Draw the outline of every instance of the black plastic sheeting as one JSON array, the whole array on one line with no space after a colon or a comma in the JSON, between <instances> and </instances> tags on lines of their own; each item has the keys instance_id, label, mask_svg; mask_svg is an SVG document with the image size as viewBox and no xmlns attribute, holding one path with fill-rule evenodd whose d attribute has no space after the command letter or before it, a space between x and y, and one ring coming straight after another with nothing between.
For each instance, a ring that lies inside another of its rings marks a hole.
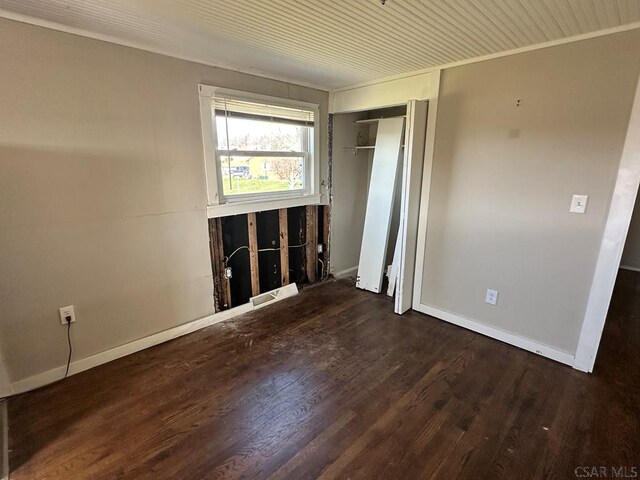
<instances>
[{"instance_id":1,"label":"black plastic sheeting","mask_svg":"<svg viewBox=\"0 0 640 480\"><path fill-rule=\"evenodd\" d=\"M225 257L230 257L226 265L232 269L232 277L230 280L230 289L232 306L237 306L248 302L251 296L251 287L250 264L248 245L248 234L247 215L235 215L221 218L222 227L223 249Z\"/></svg>"},{"instance_id":2,"label":"black plastic sheeting","mask_svg":"<svg viewBox=\"0 0 640 480\"><path fill-rule=\"evenodd\" d=\"M258 251L259 277L260 291L265 292L281 287L281 274L279 222L279 210L272 210L270 211L260 212L256 214L257 237Z\"/></svg>"},{"instance_id":3,"label":"black plastic sheeting","mask_svg":"<svg viewBox=\"0 0 640 480\"><path fill-rule=\"evenodd\" d=\"M232 277L229 282L232 306L237 306L247 303L252 295L249 250L247 215L226 216L221 219L224 257L228 258L227 266L232 268ZM258 253L259 280L261 293L281 287L282 278L280 257L279 210L270 210L256 213L256 226ZM305 239L306 233L306 211L305 207L288 208L289 250L289 269L290 283L307 284Z\"/></svg>"},{"instance_id":4,"label":"black plastic sheeting","mask_svg":"<svg viewBox=\"0 0 640 480\"><path fill-rule=\"evenodd\" d=\"M306 242L306 207L300 207L288 208L288 228L290 283L296 283L300 284L308 281L306 273L306 250L304 246Z\"/></svg>"}]
</instances>

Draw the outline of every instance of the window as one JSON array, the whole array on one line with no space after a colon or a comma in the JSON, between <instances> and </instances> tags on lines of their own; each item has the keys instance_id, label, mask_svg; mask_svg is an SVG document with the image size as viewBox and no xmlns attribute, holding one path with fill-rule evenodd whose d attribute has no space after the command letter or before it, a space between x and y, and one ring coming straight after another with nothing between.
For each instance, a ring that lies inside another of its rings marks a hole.
<instances>
[{"instance_id":1,"label":"window","mask_svg":"<svg viewBox=\"0 0 640 480\"><path fill-rule=\"evenodd\" d=\"M315 148L317 144L317 105L230 91L201 85L201 107L210 208L243 204L262 204L279 200L303 199L318 196L316 155ZM236 206L234 213L239 213Z\"/></svg>"}]
</instances>

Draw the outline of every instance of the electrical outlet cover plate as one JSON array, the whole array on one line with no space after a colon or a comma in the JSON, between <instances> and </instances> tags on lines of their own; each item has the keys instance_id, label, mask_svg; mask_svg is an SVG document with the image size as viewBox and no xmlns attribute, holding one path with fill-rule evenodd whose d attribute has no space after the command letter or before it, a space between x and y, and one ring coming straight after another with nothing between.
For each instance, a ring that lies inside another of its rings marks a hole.
<instances>
[{"instance_id":1,"label":"electrical outlet cover plate","mask_svg":"<svg viewBox=\"0 0 640 480\"><path fill-rule=\"evenodd\" d=\"M486 303L492 305L497 305L498 295L498 291L496 290L491 289L487 289L485 300Z\"/></svg>"},{"instance_id":2,"label":"electrical outlet cover plate","mask_svg":"<svg viewBox=\"0 0 640 480\"><path fill-rule=\"evenodd\" d=\"M63 325L67 325L66 317L70 316L71 318L71 323L77 322L76 321L74 306L72 305L71 305L59 308L59 313L62 326Z\"/></svg>"}]
</instances>

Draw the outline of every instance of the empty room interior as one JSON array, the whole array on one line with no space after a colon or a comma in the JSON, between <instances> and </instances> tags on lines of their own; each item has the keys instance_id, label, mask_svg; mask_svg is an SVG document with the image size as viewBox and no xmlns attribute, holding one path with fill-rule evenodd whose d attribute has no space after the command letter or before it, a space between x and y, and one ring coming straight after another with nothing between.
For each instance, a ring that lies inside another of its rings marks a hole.
<instances>
[{"instance_id":1,"label":"empty room interior","mask_svg":"<svg viewBox=\"0 0 640 480\"><path fill-rule=\"evenodd\" d=\"M137 0L0 0L0 480L109 479L508 479L637 478L640 474L640 200L640 0Z\"/></svg>"}]
</instances>

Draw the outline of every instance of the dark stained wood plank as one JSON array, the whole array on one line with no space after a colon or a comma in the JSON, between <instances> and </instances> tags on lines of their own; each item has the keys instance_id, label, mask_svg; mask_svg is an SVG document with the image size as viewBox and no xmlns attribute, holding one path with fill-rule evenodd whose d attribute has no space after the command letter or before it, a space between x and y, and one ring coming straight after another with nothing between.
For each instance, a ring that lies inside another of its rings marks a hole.
<instances>
[{"instance_id":1,"label":"dark stained wood plank","mask_svg":"<svg viewBox=\"0 0 640 480\"><path fill-rule=\"evenodd\" d=\"M7 401L1 398L0 403L0 478L8 480L9 478L9 470L8 453L9 449L8 438L8 418Z\"/></svg>"},{"instance_id":2,"label":"dark stained wood plank","mask_svg":"<svg viewBox=\"0 0 640 480\"><path fill-rule=\"evenodd\" d=\"M574 478L576 466L638 466L640 462L640 355L640 275L624 271L619 277L594 374L589 375L413 311L396 317L390 298L357 290L345 280L324 282L278 304L208 328L67 378L61 382L9 400L11 479L196 479L219 478L325 479Z\"/></svg>"},{"instance_id":3,"label":"dark stained wood plank","mask_svg":"<svg viewBox=\"0 0 640 480\"><path fill-rule=\"evenodd\" d=\"M327 428L322 430L321 433L312 440L294 455L290 460L285 463L274 473L268 478L271 480L283 480L291 477L293 471L303 468L315 459L316 453L321 448L342 429L344 428L357 417L356 413L349 410L344 413L341 417Z\"/></svg>"},{"instance_id":4,"label":"dark stained wood plank","mask_svg":"<svg viewBox=\"0 0 640 480\"><path fill-rule=\"evenodd\" d=\"M258 251L257 234L256 213L249 213L247 216L248 233L250 262L250 270L252 294L254 296L261 294L260 293L259 270Z\"/></svg>"},{"instance_id":5,"label":"dark stained wood plank","mask_svg":"<svg viewBox=\"0 0 640 480\"><path fill-rule=\"evenodd\" d=\"M280 246L281 277L281 281L283 286L290 283L289 274L289 245L288 240L289 236L288 229L288 220L287 209L279 209L279 224Z\"/></svg>"}]
</instances>

